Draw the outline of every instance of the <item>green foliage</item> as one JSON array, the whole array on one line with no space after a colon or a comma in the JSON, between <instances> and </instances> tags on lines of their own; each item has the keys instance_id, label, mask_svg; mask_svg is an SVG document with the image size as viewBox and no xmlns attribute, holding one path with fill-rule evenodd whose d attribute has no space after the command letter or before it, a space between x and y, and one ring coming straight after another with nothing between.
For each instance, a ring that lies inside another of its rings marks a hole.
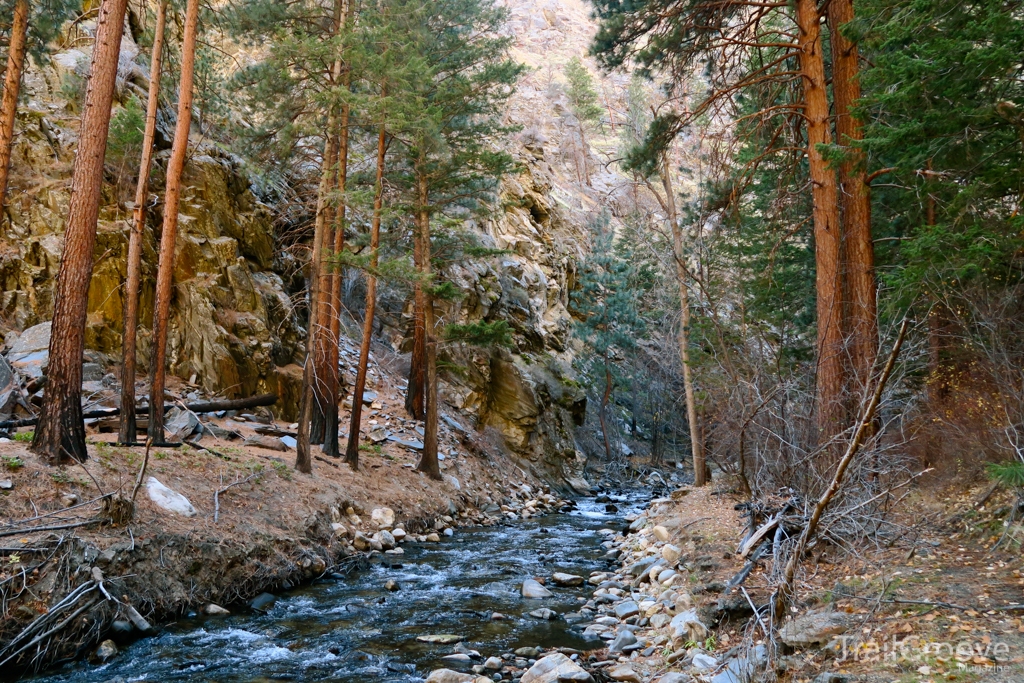
<instances>
[{"instance_id":1,"label":"green foliage","mask_svg":"<svg viewBox=\"0 0 1024 683\"><path fill-rule=\"evenodd\" d=\"M592 244L590 256L581 264L577 289L572 293L571 302L578 321L574 328L577 335L590 348L603 363L608 362L609 356L619 351L627 351L635 347L636 341L645 334L646 324L639 311L642 289L636 286L637 279L641 279L636 266L617 247L617 242L608 213L602 213L591 222Z\"/></svg>"},{"instance_id":2,"label":"green foliage","mask_svg":"<svg viewBox=\"0 0 1024 683\"><path fill-rule=\"evenodd\" d=\"M593 78L587 68L579 58L574 56L567 64L565 68L565 74L568 84L566 91L573 112L582 124L599 122L604 111L598 103L598 94L594 86Z\"/></svg>"},{"instance_id":3,"label":"green foliage","mask_svg":"<svg viewBox=\"0 0 1024 683\"><path fill-rule=\"evenodd\" d=\"M111 117L109 129L105 159L106 163L119 168L129 164L137 164L140 155L144 137L145 119L145 112L139 100L133 96L128 98L123 107L118 108Z\"/></svg>"},{"instance_id":4,"label":"green foliage","mask_svg":"<svg viewBox=\"0 0 1024 683\"><path fill-rule=\"evenodd\" d=\"M20 457L11 455L0 456L0 462L2 462L5 468L10 471L16 471L24 466L24 462Z\"/></svg>"},{"instance_id":5,"label":"green foliage","mask_svg":"<svg viewBox=\"0 0 1024 683\"><path fill-rule=\"evenodd\" d=\"M513 340L511 328L507 321L501 320L490 322L480 320L465 324L452 324L444 327L444 337L447 342L460 342L482 347L502 347L509 348L513 346Z\"/></svg>"},{"instance_id":6,"label":"green foliage","mask_svg":"<svg viewBox=\"0 0 1024 683\"><path fill-rule=\"evenodd\" d=\"M82 8L82 0L29 0L28 32L26 37L28 53L38 62L45 62L49 57L52 42L57 39L65 22L77 16ZM16 0L0 0L0 30L6 37L9 33Z\"/></svg>"},{"instance_id":7,"label":"green foliage","mask_svg":"<svg viewBox=\"0 0 1024 683\"><path fill-rule=\"evenodd\" d=\"M31 443L34 437L34 431L16 432L13 437L14 441L22 443Z\"/></svg>"},{"instance_id":8,"label":"green foliage","mask_svg":"<svg viewBox=\"0 0 1024 683\"><path fill-rule=\"evenodd\" d=\"M993 481L998 482L1010 488L1019 489L1024 489L1024 461L1014 460L1001 463L990 463L987 469L988 475Z\"/></svg>"}]
</instances>

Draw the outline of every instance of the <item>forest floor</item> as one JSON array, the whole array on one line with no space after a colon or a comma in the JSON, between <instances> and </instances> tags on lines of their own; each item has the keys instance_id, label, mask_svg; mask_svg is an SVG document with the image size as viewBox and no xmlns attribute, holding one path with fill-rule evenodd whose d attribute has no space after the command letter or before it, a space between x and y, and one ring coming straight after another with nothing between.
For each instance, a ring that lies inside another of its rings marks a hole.
<instances>
[{"instance_id":1,"label":"forest floor","mask_svg":"<svg viewBox=\"0 0 1024 683\"><path fill-rule=\"evenodd\" d=\"M863 543L855 550L841 551L832 545L805 561L798 578L794 620L819 611L845 614L846 630L816 645L780 647L777 670L781 680L798 682L819 681L921 682L958 681L1024 681L1024 570L1019 539L1001 539L1012 496L996 492L984 505L976 505L988 488L987 484L964 492L962 484L955 489L932 486L912 493L890 520L903 531L888 546ZM653 504L644 523L648 531L624 539L641 556L659 545L652 527L660 526L667 530L668 542L677 545L689 570L686 586L704 623L717 622L708 653L725 661L746 636L757 646L766 643L762 627L751 627L749 604L767 605L770 591L771 562L762 562L742 585L746 592L722 597L723 586L745 566L736 551L746 532L747 520L734 507L742 498L715 485L702 489L681 489L668 500ZM619 660L650 677L671 667L658 651L645 658L637 652ZM657 629L644 636L659 643Z\"/></svg>"}]
</instances>

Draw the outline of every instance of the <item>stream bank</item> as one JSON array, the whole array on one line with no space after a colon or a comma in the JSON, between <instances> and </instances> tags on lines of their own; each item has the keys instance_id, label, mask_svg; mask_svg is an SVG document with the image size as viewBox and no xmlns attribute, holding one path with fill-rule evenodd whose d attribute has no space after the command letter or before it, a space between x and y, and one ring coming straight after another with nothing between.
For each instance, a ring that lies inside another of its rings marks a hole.
<instances>
[{"instance_id":1,"label":"stream bank","mask_svg":"<svg viewBox=\"0 0 1024 683\"><path fill-rule=\"evenodd\" d=\"M624 515L638 512L650 496L641 490L607 499L584 498L573 504L520 485L514 505L497 508L489 526L446 527L433 542L411 531L397 553L370 552L344 572L327 572L321 579L256 603L261 609L229 604L230 614L210 615L200 608L165 626L157 635L132 643L98 666L80 662L37 680L41 683L70 681L96 683L113 680L283 680L352 682L370 680L403 682L420 681L430 670L444 666L469 673L475 667L490 677L518 678L546 651L581 653L603 645L600 639L586 630L586 577L608 570L612 559L604 539L625 525ZM521 586L535 577L546 584L547 598L524 599Z\"/></svg>"}]
</instances>

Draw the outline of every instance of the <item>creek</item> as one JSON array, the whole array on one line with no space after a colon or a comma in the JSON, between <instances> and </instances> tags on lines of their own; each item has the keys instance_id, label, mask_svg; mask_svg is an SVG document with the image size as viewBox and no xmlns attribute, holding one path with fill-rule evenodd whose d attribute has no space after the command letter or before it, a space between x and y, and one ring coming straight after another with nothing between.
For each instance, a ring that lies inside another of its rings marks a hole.
<instances>
[{"instance_id":1,"label":"creek","mask_svg":"<svg viewBox=\"0 0 1024 683\"><path fill-rule=\"evenodd\" d=\"M276 602L264 613L233 605L230 617L189 616L163 626L157 635L124 646L112 660L99 666L79 661L31 680L37 683L102 683L110 681L216 681L220 682L323 681L350 683L373 680L400 683L422 681L431 670L444 667L469 672L469 664L454 664L441 659L453 652L453 646L419 642L416 637L432 634L462 635L464 646L489 658L523 647L593 649L604 646L599 639L588 639L563 616L577 611L594 590L592 585L564 588L547 583L554 596L546 599L523 599L519 593L523 580L561 572L583 576L609 567L599 529L624 527L626 514L639 511L650 495L639 491L612 497L619 511L609 512L592 498L580 499L575 509L495 526L462 528L439 543L405 543L403 556L378 555L342 578L326 578L277 596ZM548 622L528 615L539 608L549 608L559 616ZM398 582L400 589L391 593L384 586L390 579Z\"/></svg>"}]
</instances>

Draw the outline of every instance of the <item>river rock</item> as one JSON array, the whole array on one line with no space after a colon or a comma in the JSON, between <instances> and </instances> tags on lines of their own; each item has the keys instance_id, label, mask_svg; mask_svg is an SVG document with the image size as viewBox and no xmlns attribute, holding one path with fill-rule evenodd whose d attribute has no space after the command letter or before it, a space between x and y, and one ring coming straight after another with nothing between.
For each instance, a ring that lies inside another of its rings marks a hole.
<instances>
[{"instance_id":1,"label":"river rock","mask_svg":"<svg viewBox=\"0 0 1024 683\"><path fill-rule=\"evenodd\" d=\"M109 639L101 642L97 649L95 654L97 659L102 662L104 662L112 658L117 655L118 649L114 641Z\"/></svg>"},{"instance_id":2,"label":"river rock","mask_svg":"<svg viewBox=\"0 0 1024 683\"><path fill-rule=\"evenodd\" d=\"M689 641L697 643L703 642L708 636L708 629L701 621L698 616L696 610L691 609L676 615L671 621L669 626L672 633L673 642L687 642Z\"/></svg>"},{"instance_id":3,"label":"river rock","mask_svg":"<svg viewBox=\"0 0 1024 683\"><path fill-rule=\"evenodd\" d=\"M447 669L439 669L432 672L426 679L426 683L493 683L490 678L462 673Z\"/></svg>"},{"instance_id":4,"label":"river rock","mask_svg":"<svg viewBox=\"0 0 1024 683\"><path fill-rule=\"evenodd\" d=\"M658 683L690 683L694 680L689 675L677 672L671 672L663 675L655 682Z\"/></svg>"},{"instance_id":5,"label":"river rock","mask_svg":"<svg viewBox=\"0 0 1024 683\"><path fill-rule=\"evenodd\" d=\"M462 653L456 653L444 656L440 659L444 660L463 663L467 663L473 660L471 658L468 654Z\"/></svg>"},{"instance_id":6,"label":"river rock","mask_svg":"<svg viewBox=\"0 0 1024 683\"><path fill-rule=\"evenodd\" d=\"M208 615L215 616L225 616L230 614L230 611L223 607L214 603L210 603L204 608L204 612Z\"/></svg>"},{"instance_id":7,"label":"river rock","mask_svg":"<svg viewBox=\"0 0 1024 683\"><path fill-rule=\"evenodd\" d=\"M677 574L674 570L670 569L667 569L660 571L657 577L657 582L663 585L675 578Z\"/></svg>"},{"instance_id":8,"label":"river rock","mask_svg":"<svg viewBox=\"0 0 1024 683\"><path fill-rule=\"evenodd\" d=\"M550 597L554 594L534 579L528 579L523 582L521 592L523 597L529 599L541 599Z\"/></svg>"},{"instance_id":9,"label":"river rock","mask_svg":"<svg viewBox=\"0 0 1024 683\"><path fill-rule=\"evenodd\" d=\"M356 549L360 551L365 551L370 549L372 545L371 539L366 536L363 532L357 531L353 540L353 544Z\"/></svg>"},{"instance_id":10,"label":"river rock","mask_svg":"<svg viewBox=\"0 0 1024 683\"><path fill-rule=\"evenodd\" d=\"M555 612L547 608L541 608L529 612L529 615L537 619L550 621L552 620L556 620L558 616Z\"/></svg>"},{"instance_id":11,"label":"river rock","mask_svg":"<svg viewBox=\"0 0 1024 683\"><path fill-rule=\"evenodd\" d=\"M659 541L668 543L670 537L669 531L663 526L658 525L652 529L653 534Z\"/></svg>"},{"instance_id":12,"label":"river rock","mask_svg":"<svg viewBox=\"0 0 1024 683\"><path fill-rule=\"evenodd\" d=\"M715 669L718 665L718 660L712 656L702 653L698 653L693 656L691 666L698 671L709 671Z\"/></svg>"},{"instance_id":13,"label":"river rock","mask_svg":"<svg viewBox=\"0 0 1024 683\"><path fill-rule=\"evenodd\" d=\"M573 674L580 672L587 673L584 669L560 652L555 652L540 659L522 676L521 683L558 683L564 675Z\"/></svg>"},{"instance_id":14,"label":"river rock","mask_svg":"<svg viewBox=\"0 0 1024 683\"><path fill-rule=\"evenodd\" d=\"M371 523L375 525L378 529L390 529L394 526L395 520L395 512L390 508L385 507L373 509L371 513Z\"/></svg>"},{"instance_id":15,"label":"river rock","mask_svg":"<svg viewBox=\"0 0 1024 683\"><path fill-rule=\"evenodd\" d=\"M262 593L250 602L250 607L255 610L261 611L265 611L271 607L276 602L276 598L274 595L267 593Z\"/></svg>"},{"instance_id":16,"label":"river rock","mask_svg":"<svg viewBox=\"0 0 1024 683\"><path fill-rule=\"evenodd\" d=\"M440 542L440 536L436 533L429 533L423 538L427 542L431 542L435 543Z\"/></svg>"},{"instance_id":17,"label":"river rock","mask_svg":"<svg viewBox=\"0 0 1024 683\"><path fill-rule=\"evenodd\" d=\"M552 580L556 585L566 587L573 587L582 585L584 582L584 577L565 573L556 572L552 574Z\"/></svg>"},{"instance_id":18,"label":"river rock","mask_svg":"<svg viewBox=\"0 0 1024 683\"><path fill-rule=\"evenodd\" d=\"M487 659L483 664L484 669L494 670L497 671L501 669L503 665L502 661L500 658L492 656Z\"/></svg>"},{"instance_id":19,"label":"river rock","mask_svg":"<svg viewBox=\"0 0 1024 683\"><path fill-rule=\"evenodd\" d=\"M674 566L679 560L681 556L681 550L676 546L671 544L667 544L662 547L661 554L664 561L670 566Z\"/></svg>"},{"instance_id":20,"label":"river rock","mask_svg":"<svg viewBox=\"0 0 1024 683\"><path fill-rule=\"evenodd\" d=\"M535 647L522 647L515 650L514 654L519 657L530 658L534 658L538 657L541 652L539 648Z\"/></svg>"},{"instance_id":21,"label":"river rock","mask_svg":"<svg viewBox=\"0 0 1024 683\"><path fill-rule=\"evenodd\" d=\"M804 615L784 624L779 633L780 639L787 645L792 647L828 643L836 636L845 632L849 626L849 619L845 613L823 611Z\"/></svg>"},{"instance_id":22,"label":"river rock","mask_svg":"<svg viewBox=\"0 0 1024 683\"><path fill-rule=\"evenodd\" d=\"M642 683L641 676L628 665L622 664L611 668L610 668L607 673L610 678L617 681L625 681L631 683Z\"/></svg>"},{"instance_id":23,"label":"river rock","mask_svg":"<svg viewBox=\"0 0 1024 683\"><path fill-rule=\"evenodd\" d=\"M609 654L621 653L625 651L626 648L637 643L637 638L630 630L622 630L612 641L608 647Z\"/></svg>"},{"instance_id":24,"label":"river rock","mask_svg":"<svg viewBox=\"0 0 1024 683\"><path fill-rule=\"evenodd\" d=\"M386 530L381 530L376 535L377 540L381 543L383 549L388 550L395 548L397 542L393 534Z\"/></svg>"},{"instance_id":25,"label":"river rock","mask_svg":"<svg viewBox=\"0 0 1024 683\"><path fill-rule=\"evenodd\" d=\"M396 528L390 531L396 541L401 542L407 537L407 533L404 529L400 528Z\"/></svg>"},{"instance_id":26,"label":"river rock","mask_svg":"<svg viewBox=\"0 0 1024 683\"><path fill-rule=\"evenodd\" d=\"M400 586L398 582L392 579L385 582L384 587L387 591L394 592L400 590Z\"/></svg>"},{"instance_id":27,"label":"river rock","mask_svg":"<svg viewBox=\"0 0 1024 683\"><path fill-rule=\"evenodd\" d=\"M463 636L455 634L431 634L427 635L416 636L416 640L420 642L435 644L450 644L457 643L463 640Z\"/></svg>"},{"instance_id":28,"label":"river rock","mask_svg":"<svg viewBox=\"0 0 1024 683\"><path fill-rule=\"evenodd\" d=\"M197 516L197 511L186 497L164 485L154 477L148 477L146 486L148 495L155 505L163 510L188 517Z\"/></svg>"},{"instance_id":29,"label":"river rock","mask_svg":"<svg viewBox=\"0 0 1024 683\"><path fill-rule=\"evenodd\" d=\"M639 614L639 607L637 603L628 599L615 605L614 610L615 616L622 620Z\"/></svg>"}]
</instances>

